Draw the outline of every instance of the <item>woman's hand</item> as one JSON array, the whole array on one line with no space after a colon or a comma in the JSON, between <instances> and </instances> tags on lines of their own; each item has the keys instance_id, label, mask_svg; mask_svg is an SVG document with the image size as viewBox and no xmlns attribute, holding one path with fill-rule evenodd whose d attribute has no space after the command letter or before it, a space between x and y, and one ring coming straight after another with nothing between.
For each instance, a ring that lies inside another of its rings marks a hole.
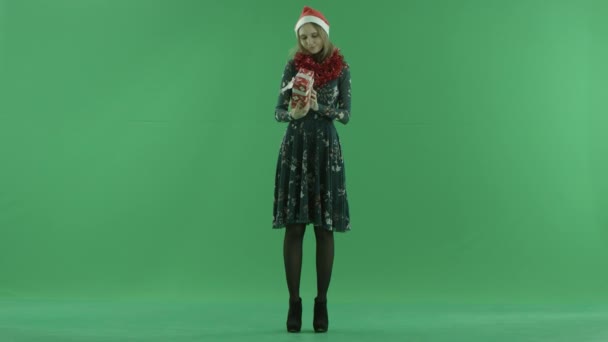
<instances>
[{"instance_id":1,"label":"woman's hand","mask_svg":"<svg viewBox=\"0 0 608 342\"><path fill-rule=\"evenodd\" d=\"M318 111L317 94L317 93L313 88L311 95L310 103L311 102L310 108L314 110L314 111Z\"/></svg>"},{"instance_id":2,"label":"woman's hand","mask_svg":"<svg viewBox=\"0 0 608 342\"><path fill-rule=\"evenodd\" d=\"M290 112L290 116L294 119L299 119L307 115L308 112L311 104L309 100L306 105L302 105L300 102L295 108L291 108Z\"/></svg>"}]
</instances>

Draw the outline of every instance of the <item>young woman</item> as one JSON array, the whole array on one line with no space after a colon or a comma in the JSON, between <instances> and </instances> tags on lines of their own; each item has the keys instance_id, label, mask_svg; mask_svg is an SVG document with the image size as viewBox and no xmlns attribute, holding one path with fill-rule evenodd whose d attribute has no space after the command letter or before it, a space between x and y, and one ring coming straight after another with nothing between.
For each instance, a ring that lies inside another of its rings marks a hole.
<instances>
[{"instance_id":1,"label":"young woman","mask_svg":"<svg viewBox=\"0 0 608 342\"><path fill-rule=\"evenodd\" d=\"M288 123L281 145L276 168L273 216L273 228L286 228L283 249L284 263L288 290L290 295L287 328L288 332L299 332L301 328L302 302L299 294L302 259L302 245L306 225L313 225L316 238L317 295L314 302L313 328L315 332L326 332L328 327L327 294L330 282L334 257L334 232L345 232L351 230L345 179L345 170L341 147L334 120L346 125L350 118L351 92L349 67L339 49L332 44L329 38L329 22L320 12L305 6L295 26L297 46L294 56L287 63L282 76L281 90L275 110L275 120ZM312 71L314 79L312 92L309 101L291 108L292 84L297 73L303 69Z\"/></svg>"}]
</instances>

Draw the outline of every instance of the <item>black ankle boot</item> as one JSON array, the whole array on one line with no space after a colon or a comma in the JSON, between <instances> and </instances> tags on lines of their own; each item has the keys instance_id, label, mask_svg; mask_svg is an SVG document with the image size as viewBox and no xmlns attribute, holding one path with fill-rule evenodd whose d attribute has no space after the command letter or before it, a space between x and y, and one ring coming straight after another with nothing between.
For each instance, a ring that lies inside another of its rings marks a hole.
<instances>
[{"instance_id":1,"label":"black ankle boot","mask_svg":"<svg viewBox=\"0 0 608 342\"><path fill-rule=\"evenodd\" d=\"M301 328L302 320L302 302L300 297L295 303L290 300L287 321L286 323L288 332L300 332Z\"/></svg>"},{"instance_id":2,"label":"black ankle boot","mask_svg":"<svg viewBox=\"0 0 608 342\"><path fill-rule=\"evenodd\" d=\"M328 317L327 304L327 300L323 301L320 301L315 297L314 310L313 326L315 332L326 332L328 329Z\"/></svg>"}]
</instances>

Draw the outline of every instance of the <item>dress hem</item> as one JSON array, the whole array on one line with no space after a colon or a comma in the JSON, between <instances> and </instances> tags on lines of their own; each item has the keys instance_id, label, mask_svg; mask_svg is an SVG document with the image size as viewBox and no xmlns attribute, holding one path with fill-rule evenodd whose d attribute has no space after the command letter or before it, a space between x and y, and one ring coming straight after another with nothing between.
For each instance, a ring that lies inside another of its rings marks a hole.
<instances>
[{"instance_id":1,"label":"dress hem","mask_svg":"<svg viewBox=\"0 0 608 342\"><path fill-rule=\"evenodd\" d=\"M334 229L329 229L327 228L328 226L321 225L320 227L322 227L326 230L331 231L343 233L349 232L352 228L340 229L342 230ZM308 221L301 221L297 222L291 222L288 224L299 224L312 225L317 226L314 222ZM286 223L282 224L273 224L272 229L282 229L286 228Z\"/></svg>"}]
</instances>

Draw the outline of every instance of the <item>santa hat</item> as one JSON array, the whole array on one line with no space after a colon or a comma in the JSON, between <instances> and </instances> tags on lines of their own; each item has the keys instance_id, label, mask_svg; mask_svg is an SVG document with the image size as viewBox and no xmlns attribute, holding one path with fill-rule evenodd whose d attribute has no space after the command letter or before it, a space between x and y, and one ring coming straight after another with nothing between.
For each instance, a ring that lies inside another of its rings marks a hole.
<instances>
[{"instance_id":1,"label":"santa hat","mask_svg":"<svg viewBox=\"0 0 608 342\"><path fill-rule=\"evenodd\" d=\"M307 6L305 6L295 26L295 32L297 37L298 31L300 27L307 23L314 23L320 26L329 36L329 24L328 20L324 17L322 13L318 11Z\"/></svg>"}]
</instances>

